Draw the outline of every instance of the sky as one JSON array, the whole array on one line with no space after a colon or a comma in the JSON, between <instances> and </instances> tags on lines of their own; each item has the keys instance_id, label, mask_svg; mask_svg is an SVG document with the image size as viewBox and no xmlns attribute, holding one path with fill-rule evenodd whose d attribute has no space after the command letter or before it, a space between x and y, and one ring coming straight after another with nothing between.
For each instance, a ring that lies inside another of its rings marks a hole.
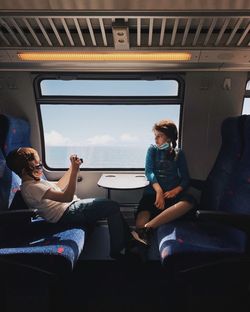
<instances>
[{"instance_id":1,"label":"sky","mask_svg":"<svg viewBox=\"0 0 250 312\"><path fill-rule=\"evenodd\" d=\"M46 143L46 145L55 146L73 146L102 145L130 146L133 145L147 145L153 143L153 135L152 128L154 123L162 119L169 118L178 124L179 122L179 105L170 105L166 106L160 105L151 106L135 105L131 106L125 105L113 106L107 105L47 105L42 105L41 107Z\"/></svg>"}]
</instances>

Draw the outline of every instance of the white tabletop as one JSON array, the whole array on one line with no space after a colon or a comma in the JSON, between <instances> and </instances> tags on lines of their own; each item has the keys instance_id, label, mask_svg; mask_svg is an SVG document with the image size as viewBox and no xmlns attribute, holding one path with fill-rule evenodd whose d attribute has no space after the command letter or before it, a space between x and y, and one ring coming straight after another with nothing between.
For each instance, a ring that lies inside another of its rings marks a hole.
<instances>
[{"instance_id":1,"label":"white tabletop","mask_svg":"<svg viewBox=\"0 0 250 312\"><path fill-rule=\"evenodd\" d=\"M97 183L98 185L104 188L113 189L122 189L126 190L133 189L137 189L146 187L149 183L150 182L146 180L146 178L144 174L129 174L125 173L120 174L116 174L110 173L112 174L103 174Z\"/></svg>"}]
</instances>

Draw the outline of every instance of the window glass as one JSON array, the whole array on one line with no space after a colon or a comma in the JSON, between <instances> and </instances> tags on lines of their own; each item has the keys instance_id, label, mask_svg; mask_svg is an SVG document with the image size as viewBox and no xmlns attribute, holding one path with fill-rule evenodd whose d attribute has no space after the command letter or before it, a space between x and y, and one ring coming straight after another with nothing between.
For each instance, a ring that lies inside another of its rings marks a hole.
<instances>
[{"instance_id":1,"label":"window glass","mask_svg":"<svg viewBox=\"0 0 250 312\"><path fill-rule=\"evenodd\" d=\"M46 165L52 168L65 168L69 166L69 155L76 153L80 157L85 161L81 168L120 168L124 169L133 168L144 168L146 151L150 144L154 143L154 139L152 128L155 122L165 118L173 120L179 127L180 104L170 105L119 105L97 105L93 104L89 105L50 105L40 104L44 132Z\"/></svg>"},{"instance_id":2,"label":"window glass","mask_svg":"<svg viewBox=\"0 0 250 312\"><path fill-rule=\"evenodd\" d=\"M158 97L163 96L178 96L178 82L175 80L106 80L56 80L48 79L41 81L41 94L44 96L132 96L136 97L141 96L154 96Z\"/></svg>"},{"instance_id":3,"label":"window glass","mask_svg":"<svg viewBox=\"0 0 250 312\"><path fill-rule=\"evenodd\" d=\"M250 114L250 98L245 98L244 100L242 114Z\"/></svg>"},{"instance_id":4,"label":"window glass","mask_svg":"<svg viewBox=\"0 0 250 312\"><path fill-rule=\"evenodd\" d=\"M246 87L246 91L244 100L243 105L242 114L250 114L250 91L249 93L250 89L250 79L247 83Z\"/></svg>"}]
</instances>

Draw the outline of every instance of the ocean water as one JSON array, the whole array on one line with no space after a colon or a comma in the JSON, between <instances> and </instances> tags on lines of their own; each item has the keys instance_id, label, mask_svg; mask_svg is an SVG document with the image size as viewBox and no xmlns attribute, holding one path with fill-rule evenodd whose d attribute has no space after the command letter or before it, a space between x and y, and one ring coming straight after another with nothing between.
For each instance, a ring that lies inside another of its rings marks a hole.
<instances>
[{"instance_id":1,"label":"ocean water","mask_svg":"<svg viewBox=\"0 0 250 312\"><path fill-rule=\"evenodd\" d=\"M148 147L128 146L80 146L46 146L46 163L49 167L54 168L68 168L70 164L69 156L73 154L76 154L83 159L83 164L80 168L144 168L145 164L145 160L146 152Z\"/></svg>"}]
</instances>

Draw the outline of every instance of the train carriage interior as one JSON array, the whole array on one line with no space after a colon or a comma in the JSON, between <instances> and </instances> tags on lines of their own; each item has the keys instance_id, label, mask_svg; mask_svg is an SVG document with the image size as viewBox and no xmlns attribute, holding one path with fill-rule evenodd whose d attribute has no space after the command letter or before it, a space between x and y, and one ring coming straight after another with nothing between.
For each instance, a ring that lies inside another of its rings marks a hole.
<instances>
[{"instance_id":1,"label":"train carriage interior","mask_svg":"<svg viewBox=\"0 0 250 312\"><path fill-rule=\"evenodd\" d=\"M189 0L164 1L140 0L135 1L59 0L1 0L0 5L0 271L0 311L101 311L168 311L233 311L246 312L250 310L250 106L250 0L229 1ZM156 142L152 130L154 123L169 118L176 124L178 131L177 149L185 153L190 179L190 191L196 202L194 212L161 225L153 230L150 246L139 247L137 256L114 260L109 256L110 242L109 229L105 218L88 225L66 225L49 222L42 218L35 207L28 207L20 192L21 179L6 166L6 157L12 150L30 146L38 151L43 167L43 180L57 183L70 166L69 156L76 153L82 160L76 183L76 195L82 199L101 198L118 203L122 214L131 229L135 229L136 212L140 201L149 184L145 175L145 160L148 147Z\"/></svg>"}]
</instances>

